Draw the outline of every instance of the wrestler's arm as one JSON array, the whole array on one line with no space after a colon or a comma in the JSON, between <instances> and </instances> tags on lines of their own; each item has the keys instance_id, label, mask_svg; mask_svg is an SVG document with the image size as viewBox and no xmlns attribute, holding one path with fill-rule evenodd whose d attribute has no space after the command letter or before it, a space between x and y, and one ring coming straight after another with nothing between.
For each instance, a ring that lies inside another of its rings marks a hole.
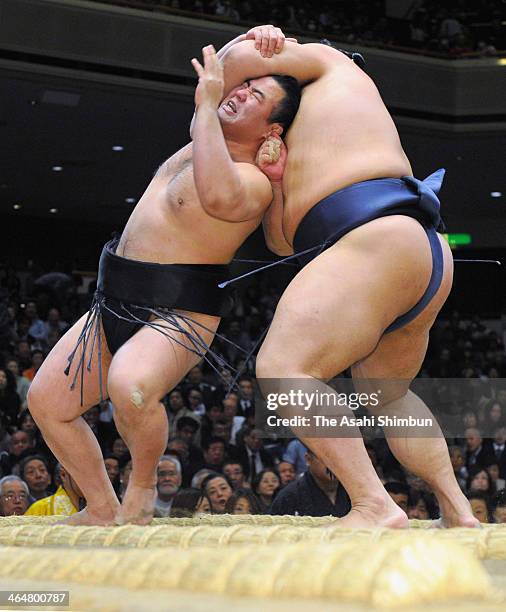
<instances>
[{"instance_id":1,"label":"wrestler's arm","mask_svg":"<svg viewBox=\"0 0 506 612\"><path fill-rule=\"evenodd\" d=\"M271 74L284 74L294 76L301 84L306 84L319 78L334 68L336 63L344 61L345 56L331 47L317 43L300 44L288 41L284 45L280 53L274 54L270 57L263 57L256 48L254 40L245 40L234 45L225 52L223 59L225 83L224 85L225 91L230 91L248 79L257 78Z\"/></svg>"},{"instance_id":2,"label":"wrestler's arm","mask_svg":"<svg viewBox=\"0 0 506 612\"><path fill-rule=\"evenodd\" d=\"M216 218L232 222L240 222L255 218L262 214L272 198L269 180L256 166L246 163L237 163L233 161L228 150L218 116L217 110L223 95L222 67L212 46L204 48L204 68L195 59L192 62L199 75L199 84L196 91L196 102L197 110L193 132L193 163L195 183L201 204L208 214Z\"/></svg>"},{"instance_id":3,"label":"wrestler's arm","mask_svg":"<svg viewBox=\"0 0 506 612\"><path fill-rule=\"evenodd\" d=\"M283 175L287 159L287 149L281 138L272 134L261 146L257 155L257 164L264 174L269 178L272 190L272 201L262 220L264 235L267 247L276 254L285 256L293 254L293 248L286 240L283 230L283 216L284 198L282 186Z\"/></svg>"}]
</instances>

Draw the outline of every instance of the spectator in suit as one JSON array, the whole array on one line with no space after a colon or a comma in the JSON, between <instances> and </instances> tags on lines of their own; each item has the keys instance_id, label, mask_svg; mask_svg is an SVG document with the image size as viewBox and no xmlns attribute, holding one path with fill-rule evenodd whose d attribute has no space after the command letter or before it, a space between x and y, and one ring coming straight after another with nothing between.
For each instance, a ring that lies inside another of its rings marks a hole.
<instances>
[{"instance_id":1,"label":"spectator in suit","mask_svg":"<svg viewBox=\"0 0 506 612\"><path fill-rule=\"evenodd\" d=\"M476 428L470 427L465 430L466 450L466 467L469 471L471 467L478 465L483 467L495 459L491 454L483 445L483 440L480 431Z\"/></svg>"},{"instance_id":2,"label":"spectator in suit","mask_svg":"<svg viewBox=\"0 0 506 612\"><path fill-rule=\"evenodd\" d=\"M499 478L506 479L506 426L502 426L495 430L493 440L489 443L490 453L490 462L496 462L499 466Z\"/></svg>"},{"instance_id":3,"label":"spectator in suit","mask_svg":"<svg viewBox=\"0 0 506 612\"><path fill-rule=\"evenodd\" d=\"M257 475L265 469L269 467L273 467L274 463L272 458L263 448L262 431L253 427L248 427L243 434L244 446L239 449L237 458L241 462L250 483L254 481Z\"/></svg>"},{"instance_id":4,"label":"spectator in suit","mask_svg":"<svg viewBox=\"0 0 506 612\"><path fill-rule=\"evenodd\" d=\"M465 491L468 474L467 468L465 466L464 454L459 446L454 445L449 447L450 458L453 468L455 476L459 485L463 491Z\"/></svg>"},{"instance_id":5,"label":"spectator in suit","mask_svg":"<svg viewBox=\"0 0 506 612\"><path fill-rule=\"evenodd\" d=\"M280 490L268 511L269 514L278 515L288 514L305 516L332 516L341 517L348 513L351 508L349 497L339 481L329 472L324 464L309 449L306 453L307 471L299 478L289 483Z\"/></svg>"}]
</instances>

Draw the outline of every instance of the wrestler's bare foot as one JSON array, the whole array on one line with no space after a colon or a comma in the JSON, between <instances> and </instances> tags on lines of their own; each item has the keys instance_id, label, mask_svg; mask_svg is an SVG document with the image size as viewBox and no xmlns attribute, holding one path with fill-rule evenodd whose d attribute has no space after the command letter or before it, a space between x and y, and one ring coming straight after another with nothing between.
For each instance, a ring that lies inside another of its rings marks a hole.
<instances>
[{"instance_id":1,"label":"wrestler's bare foot","mask_svg":"<svg viewBox=\"0 0 506 612\"><path fill-rule=\"evenodd\" d=\"M119 525L130 524L147 525L151 522L153 518L156 496L156 486L144 487L129 483L124 499L114 519L115 523Z\"/></svg>"},{"instance_id":2,"label":"wrestler's bare foot","mask_svg":"<svg viewBox=\"0 0 506 612\"><path fill-rule=\"evenodd\" d=\"M458 527L471 528L482 528L479 520L474 517L468 502L459 508L445 504L441 506L441 518L434 520L430 526L433 528L454 528Z\"/></svg>"},{"instance_id":3,"label":"wrestler's bare foot","mask_svg":"<svg viewBox=\"0 0 506 612\"><path fill-rule=\"evenodd\" d=\"M87 507L81 511L62 520L55 524L59 524L75 526L106 526L114 524L114 519L117 509L116 507L112 507L102 508L96 511Z\"/></svg>"},{"instance_id":4,"label":"wrestler's bare foot","mask_svg":"<svg viewBox=\"0 0 506 612\"><path fill-rule=\"evenodd\" d=\"M408 527L408 519L403 510L392 501L384 500L379 503L368 503L356 504L347 515L329 524L329 527L356 528L378 528L380 527L400 529Z\"/></svg>"}]
</instances>

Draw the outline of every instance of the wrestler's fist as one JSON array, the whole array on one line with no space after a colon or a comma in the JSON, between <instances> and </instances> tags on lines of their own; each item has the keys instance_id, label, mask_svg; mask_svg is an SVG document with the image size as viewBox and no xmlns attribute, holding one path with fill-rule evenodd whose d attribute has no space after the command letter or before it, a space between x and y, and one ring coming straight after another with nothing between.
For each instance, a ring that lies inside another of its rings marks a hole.
<instances>
[{"instance_id":1,"label":"wrestler's fist","mask_svg":"<svg viewBox=\"0 0 506 612\"><path fill-rule=\"evenodd\" d=\"M285 41L297 42L297 39L293 38L286 38L281 29L271 25L262 25L250 29L246 34L246 39L255 39L255 48L260 51L261 57L272 57L274 53L279 53L282 51Z\"/></svg>"},{"instance_id":2,"label":"wrestler's fist","mask_svg":"<svg viewBox=\"0 0 506 612\"><path fill-rule=\"evenodd\" d=\"M191 61L192 65L197 73L199 80L195 93L195 105L198 107L207 103L217 110L220 103L223 98L224 86L223 67L219 59L213 46L210 45L203 48L203 57L204 67L195 57Z\"/></svg>"},{"instance_id":3,"label":"wrestler's fist","mask_svg":"<svg viewBox=\"0 0 506 612\"><path fill-rule=\"evenodd\" d=\"M287 158L287 149L280 137L276 135L270 135L259 148L257 155L256 162L258 166L271 182L277 182L282 180Z\"/></svg>"}]
</instances>

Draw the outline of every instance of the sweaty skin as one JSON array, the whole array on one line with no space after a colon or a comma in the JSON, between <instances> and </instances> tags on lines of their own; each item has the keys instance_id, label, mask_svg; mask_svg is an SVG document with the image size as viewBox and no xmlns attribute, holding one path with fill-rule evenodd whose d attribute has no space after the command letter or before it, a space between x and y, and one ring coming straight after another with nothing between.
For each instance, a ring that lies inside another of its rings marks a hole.
<instances>
[{"instance_id":1,"label":"sweaty skin","mask_svg":"<svg viewBox=\"0 0 506 612\"><path fill-rule=\"evenodd\" d=\"M286 241L292 246L295 232L302 218L317 202L340 188L364 180L386 177L399 177L412 174L411 166L402 148L396 128L373 81L344 54L325 45L312 43L303 45L287 42L280 54L264 59L254 48L254 40L238 43L225 54L225 88L230 89L245 78L270 73L289 74L308 84L304 87L300 107L294 122L285 139L289 154L283 177L284 209L281 227ZM280 229L275 226L270 229L275 232Z\"/></svg>"}]
</instances>

